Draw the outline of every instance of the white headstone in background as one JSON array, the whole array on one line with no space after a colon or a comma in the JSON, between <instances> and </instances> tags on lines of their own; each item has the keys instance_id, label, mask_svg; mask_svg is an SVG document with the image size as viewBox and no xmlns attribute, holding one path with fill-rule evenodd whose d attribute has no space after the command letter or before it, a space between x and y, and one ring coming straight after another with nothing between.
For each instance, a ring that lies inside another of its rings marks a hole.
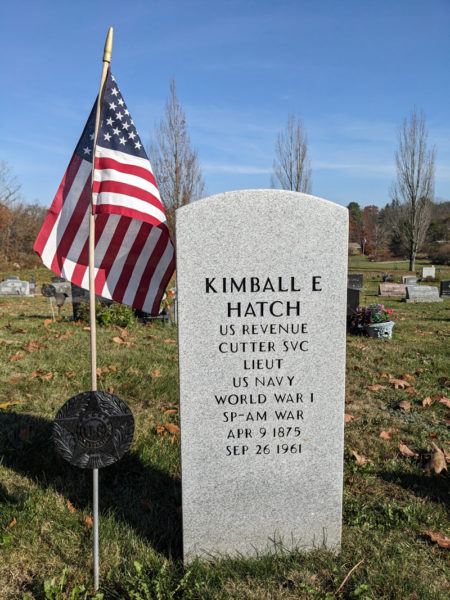
<instances>
[{"instance_id":1,"label":"white headstone in background","mask_svg":"<svg viewBox=\"0 0 450 600\"><path fill-rule=\"evenodd\" d=\"M348 209L314 196L278 190L254 190L230 192L207 198L176 210L178 311L182 455L184 560L213 555L252 555L284 549L339 548L341 536L347 272Z\"/></svg>"},{"instance_id":2,"label":"white headstone in background","mask_svg":"<svg viewBox=\"0 0 450 600\"><path fill-rule=\"evenodd\" d=\"M429 266L431 267L423 267L422 270L422 278L425 279L426 277L430 277L435 278L435 267L433 266Z\"/></svg>"}]
</instances>

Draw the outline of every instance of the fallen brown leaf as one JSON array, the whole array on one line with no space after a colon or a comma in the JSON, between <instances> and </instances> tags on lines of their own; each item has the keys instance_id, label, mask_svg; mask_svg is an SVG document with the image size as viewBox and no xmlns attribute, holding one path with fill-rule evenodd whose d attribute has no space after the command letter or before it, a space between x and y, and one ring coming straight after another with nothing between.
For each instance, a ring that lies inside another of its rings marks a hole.
<instances>
[{"instance_id":1,"label":"fallen brown leaf","mask_svg":"<svg viewBox=\"0 0 450 600\"><path fill-rule=\"evenodd\" d=\"M13 362L17 360L22 359L24 355L21 353L14 355L10 360L10 362Z\"/></svg>"},{"instance_id":2,"label":"fallen brown leaf","mask_svg":"<svg viewBox=\"0 0 450 600\"><path fill-rule=\"evenodd\" d=\"M82 328L84 329L82 330L89 331L90 331L90 326L86 326Z\"/></svg>"},{"instance_id":3,"label":"fallen brown leaf","mask_svg":"<svg viewBox=\"0 0 450 600\"><path fill-rule=\"evenodd\" d=\"M173 435L179 435L180 433L180 429L177 425L170 423L165 423L164 426L169 433Z\"/></svg>"},{"instance_id":4,"label":"fallen brown leaf","mask_svg":"<svg viewBox=\"0 0 450 600\"><path fill-rule=\"evenodd\" d=\"M155 370L151 372L151 377L160 377L161 375L160 371L159 369L155 369Z\"/></svg>"},{"instance_id":5,"label":"fallen brown leaf","mask_svg":"<svg viewBox=\"0 0 450 600\"><path fill-rule=\"evenodd\" d=\"M107 393L113 394L114 392L114 388L113 386L109 386L107 391L109 392Z\"/></svg>"},{"instance_id":6,"label":"fallen brown leaf","mask_svg":"<svg viewBox=\"0 0 450 600\"><path fill-rule=\"evenodd\" d=\"M371 391L378 391L382 389L388 389L387 386L382 385L378 384L373 384L375 385L366 386L366 390L367 389Z\"/></svg>"},{"instance_id":7,"label":"fallen brown leaf","mask_svg":"<svg viewBox=\"0 0 450 600\"><path fill-rule=\"evenodd\" d=\"M68 329L65 333L58 336L55 338L61 340L68 339L69 335L70 337L71 331L69 330Z\"/></svg>"},{"instance_id":8,"label":"fallen brown leaf","mask_svg":"<svg viewBox=\"0 0 450 600\"><path fill-rule=\"evenodd\" d=\"M165 436L166 435L166 431L165 427L161 426L156 426L156 431L157 435Z\"/></svg>"},{"instance_id":9,"label":"fallen brown leaf","mask_svg":"<svg viewBox=\"0 0 450 600\"><path fill-rule=\"evenodd\" d=\"M440 398L439 402L443 404L448 408L450 408L450 398L445 397L441 397L443 398Z\"/></svg>"},{"instance_id":10,"label":"fallen brown leaf","mask_svg":"<svg viewBox=\"0 0 450 600\"><path fill-rule=\"evenodd\" d=\"M50 318L44 320L44 326L47 327L52 323L52 319L48 319Z\"/></svg>"},{"instance_id":11,"label":"fallen brown leaf","mask_svg":"<svg viewBox=\"0 0 450 600\"><path fill-rule=\"evenodd\" d=\"M30 353L31 353L40 348L48 347L46 345L40 342L34 341L36 340L31 340L28 344L22 347L22 349Z\"/></svg>"},{"instance_id":12,"label":"fallen brown leaf","mask_svg":"<svg viewBox=\"0 0 450 600\"><path fill-rule=\"evenodd\" d=\"M410 384L406 381L401 379L397 379L393 378L395 379L391 379L390 378L389 383L393 384L395 389L404 389L410 387Z\"/></svg>"},{"instance_id":13,"label":"fallen brown leaf","mask_svg":"<svg viewBox=\"0 0 450 600\"><path fill-rule=\"evenodd\" d=\"M387 439L385 440L392 439L392 434L390 432L386 431L382 431L379 436L382 439Z\"/></svg>"},{"instance_id":14,"label":"fallen brown leaf","mask_svg":"<svg viewBox=\"0 0 450 600\"><path fill-rule=\"evenodd\" d=\"M75 372L66 372L65 375L69 378L71 378L75 376Z\"/></svg>"},{"instance_id":15,"label":"fallen brown leaf","mask_svg":"<svg viewBox=\"0 0 450 600\"><path fill-rule=\"evenodd\" d=\"M21 377L19 376L15 376L17 377L11 377L8 382L11 384L15 385L21 381Z\"/></svg>"},{"instance_id":16,"label":"fallen brown leaf","mask_svg":"<svg viewBox=\"0 0 450 600\"><path fill-rule=\"evenodd\" d=\"M66 503L68 508L71 513L75 513L78 511L68 499Z\"/></svg>"},{"instance_id":17,"label":"fallen brown leaf","mask_svg":"<svg viewBox=\"0 0 450 600\"><path fill-rule=\"evenodd\" d=\"M176 435L172 435L171 440L171 444L173 445L178 442L178 437L177 439Z\"/></svg>"},{"instance_id":18,"label":"fallen brown leaf","mask_svg":"<svg viewBox=\"0 0 450 600\"><path fill-rule=\"evenodd\" d=\"M175 340L168 338L169 339L165 339L164 342L165 343L172 343L176 344L177 343L176 340Z\"/></svg>"},{"instance_id":19,"label":"fallen brown leaf","mask_svg":"<svg viewBox=\"0 0 450 600\"><path fill-rule=\"evenodd\" d=\"M424 471L429 472L433 471L437 474L439 474L443 471L448 471L444 452L433 442L431 442L431 445L435 451L431 456L430 459L425 466Z\"/></svg>"},{"instance_id":20,"label":"fallen brown leaf","mask_svg":"<svg viewBox=\"0 0 450 600\"><path fill-rule=\"evenodd\" d=\"M381 378L386 378L390 379L392 378L392 374L388 373L380 373L377 375Z\"/></svg>"},{"instance_id":21,"label":"fallen brown leaf","mask_svg":"<svg viewBox=\"0 0 450 600\"><path fill-rule=\"evenodd\" d=\"M43 373L39 374L39 377L43 380L48 380L52 378L53 377L53 373L51 372L47 372L49 373Z\"/></svg>"},{"instance_id":22,"label":"fallen brown leaf","mask_svg":"<svg viewBox=\"0 0 450 600\"><path fill-rule=\"evenodd\" d=\"M409 374L401 374L399 377L399 379L409 381L414 381L415 377Z\"/></svg>"},{"instance_id":23,"label":"fallen brown leaf","mask_svg":"<svg viewBox=\"0 0 450 600\"><path fill-rule=\"evenodd\" d=\"M411 408L411 404L407 401L405 400L403 400L399 402L398 407L406 412L409 412Z\"/></svg>"},{"instance_id":24,"label":"fallen brown leaf","mask_svg":"<svg viewBox=\"0 0 450 600\"><path fill-rule=\"evenodd\" d=\"M352 455L355 459L357 466L362 466L367 463L370 462L370 461L371 460L366 457L357 453L356 451L352 450L351 449L351 453Z\"/></svg>"},{"instance_id":25,"label":"fallen brown leaf","mask_svg":"<svg viewBox=\"0 0 450 600\"><path fill-rule=\"evenodd\" d=\"M412 387L409 387L403 390L405 393L412 394L417 394L416 390Z\"/></svg>"},{"instance_id":26,"label":"fallen brown leaf","mask_svg":"<svg viewBox=\"0 0 450 600\"><path fill-rule=\"evenodd\" d=\"M427 397L422 400L422 406L425 407L431 406L434 402L434 401L431 397Z\"/></svg>"},{"instance_id":27,"label":"fallen brown leaf","mask_svg":"<svg viewBox=\"0 0 450 600\"><path fill-rule=\"evenodd\" d=\"M85 532L88 532L93 525L93 518L87 515L84 518L84 528Z\"/></svg>"},{"instance_id":28,"label":"fallen brown leaf","mask_svg":"<svg viewBox=\"0 0 450 600\"><path fill-rule=\"evenodd\" d=\"M432 541L436 543L442 548L446 549L450 549L450 537L448 537L441 533L434 533L428 530L424 531L428 537L429 536L431 540Z\"/></svg>"},{"instance_id":29,"label":"fallen brown leaf","mask_svg":"<svg viewBox=\"0 0 450 600\"><path fill-rule=\"evenodd\" d=\"M348 414L344 414L344 423L348 423L355 419L356 418L352 415Z\"/></svg>"},{"instance_id":30,"label":"fallen brown leaf","mask_svg":"<svg viewBox=\"0 0 450 600\"><path fill-rule=\"evenodd\" d=\"M17 524L17 521L15 517L14 517L12 521L8 524L7 529L9 529L13 527Z\"/></svg>"},{"instance_id":31,"label":"fallen brown leaf","mask_svg":"<svg viewBox=\"0 0 450 600\"><path fill-rule=\"evenodd\" d=\"M125 341L122 337L118 336L114 336L112 339L113 342L123 345L129 346L133 345L133 343L128 341Z\"/></svg>"},{"instance_id":32,"label":"fallen brown leaf","mask_svg":"<svg viewBox=\"0 0 450 600\"><path fill-rule=\"evenodd\" d=\"M109 365L109 370L115 372L117 371L117 367L114 365Z\"/></svg>"},{"instance_id":33,"label":"fallen brown leaf","mask_svg":"<svg viewBox=\"0 0 450 600\"><path fill-rule=\"evenodd\" d=\"M411 450L404 444L400 444L399 447L399 449L402 455L409 458L415 457L419 456L419 455Z\"/></svg>"},{"instance_id":34,"label":"fallen brown leaf","mask_svg":"<svg viewBox=\"0 0 450 600\"><path fill-rule=\"evenodd\" d=\"M177 409L168 409L164 411L164 414L176 414L178 412Z\"/></svg>"},{"instance_id":35,"label":"fallen brown leaf","mask_svg":"<svg viewBox=\"0 0 450 600\"><path fill-rule=\"evenodd\" d=\"M26 333L27 331L26 329L22 328L17 328L15 329L10 333L16 334L17 333Z\"/></svg>"}]
</instances>

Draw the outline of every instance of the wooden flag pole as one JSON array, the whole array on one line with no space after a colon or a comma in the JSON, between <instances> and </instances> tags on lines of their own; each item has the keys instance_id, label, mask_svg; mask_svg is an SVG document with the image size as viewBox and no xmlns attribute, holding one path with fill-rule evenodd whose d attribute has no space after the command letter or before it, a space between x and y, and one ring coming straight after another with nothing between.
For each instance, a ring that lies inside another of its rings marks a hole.
<instances>
[{"instance_id":1,"label":"wooden flag pole","mask_svg":"<svg viewBox=\"0 0 450 600\"><path fill-rule=\"evenodd\" d=\"M95 295L95 216L93 213L93 207L92 190L91 192L91 209L89 225L89 292L90 314L90 339L91 361L91 391L97 391L96 328ZM113 28L110 27L107 36L104 49L102 74L99 93L98 97L94 135L94 141L92 155L92 175L91 180L93 186L95 169L95 152L97 141L100 122L100 115L103 90L106 79L111 58L113 38ZM93 468L93 544L94 574L94 588L97 592L99 588L99 544L98 521L98 468Z\"/></svg>"}]
</instances>

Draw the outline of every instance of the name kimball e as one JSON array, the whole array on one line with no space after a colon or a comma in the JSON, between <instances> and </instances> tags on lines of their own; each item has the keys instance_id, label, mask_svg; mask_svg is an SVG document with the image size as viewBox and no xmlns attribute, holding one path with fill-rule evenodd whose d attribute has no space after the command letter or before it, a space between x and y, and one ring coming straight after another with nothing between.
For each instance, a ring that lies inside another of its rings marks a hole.
<instances>
[{"instance_id":1,"label":"name kimball e","mask_svg":"<svg viewBox=\"0 0 450 600\"><path fill-rule=\"evenodd\" d=\"M212 277L205 278L205 290L206 294L229 293L258 293L271 292L275 293L286 292L301 292L301 287L295 277L284 277L280 276L262 278L256 277L230 278L224 277L220 278ZM245 303L237 302L227 302L227 317L259 317L270 316L274 317L293 316L300 316L300 301L286 302L277 300L273 301L260 301ZM311 291L318 292L322 291L320 281L322 276L316 275L312 277Z\"/></svg>"}]
</instances>

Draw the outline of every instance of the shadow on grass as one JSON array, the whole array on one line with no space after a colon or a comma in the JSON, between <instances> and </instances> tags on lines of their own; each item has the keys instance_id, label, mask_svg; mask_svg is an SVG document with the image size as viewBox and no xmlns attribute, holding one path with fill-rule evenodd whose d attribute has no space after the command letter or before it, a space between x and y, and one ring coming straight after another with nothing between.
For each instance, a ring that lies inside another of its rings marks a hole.
<instances>
[{"instance_id":1,"label":"shadow on grass","mask_svg":"<svg viewBox=\"0 0 450 600\"><path fill-rule=\"evenodd\" d=\"M131 450L117 463L99 471L99 503L100 513L112 514L133 528L137 534L147 538L155 550L170 558L180 558L182 553L181 530L181 486L179 480L158 469L145 465ZM52 421L34 416L3 412L0 416L0 462L5 466L32 479L43 488L52 488L63 495L79 510L91 510L92 490L92 470L79 469L68 464L55 453L52 438Z\"/></svg>"},{"instance_id":2,"label":"shadow on grass","mask_svg":"<svg viewBox=\"0 0 450 600\"><path fill-rule=\"evenodd\" d=\"M398 472L385 472L377 473L381 478L387 482L399 485L405 489L412 491L417 495L423 498L427 498L445 504L448 502L448 479L442 475L428 474L419 475L410 473Z\"/></svg>"}]
</instances>

